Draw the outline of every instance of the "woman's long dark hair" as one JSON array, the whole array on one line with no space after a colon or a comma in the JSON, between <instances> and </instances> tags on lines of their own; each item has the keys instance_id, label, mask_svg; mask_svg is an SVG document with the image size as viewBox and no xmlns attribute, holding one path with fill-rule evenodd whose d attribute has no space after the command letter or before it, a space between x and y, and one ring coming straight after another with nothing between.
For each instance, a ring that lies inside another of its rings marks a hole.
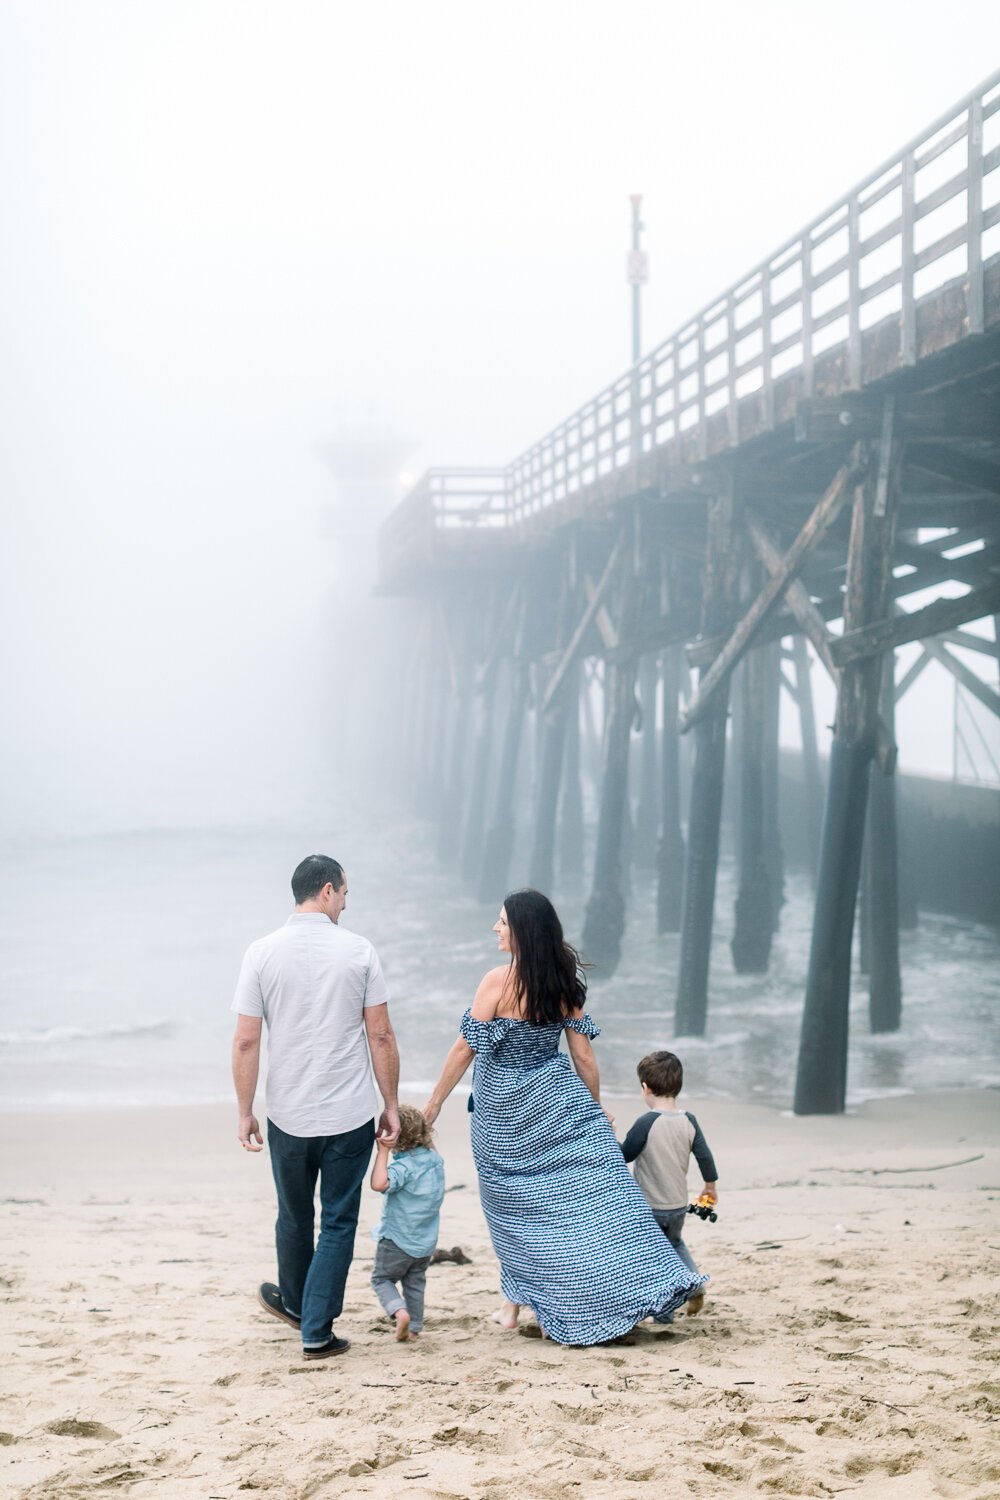
<instances>
[{"instance_id":1,"label":"woman's long dark hair","mask_svg":"<svg viewBox=\"0 0 1000 1500\"><path fill-rule=\"evenodd\" d=\"M586 981L578 954L565 939L561 923L551 901L537 890L525 889L508 894L504 902L511 938L511 947L515 965L515 997L528 1023L537 1026L550 1025L562 1020L566 1014L583 1008L586 996Z\"/></svg>"}]
</instances>

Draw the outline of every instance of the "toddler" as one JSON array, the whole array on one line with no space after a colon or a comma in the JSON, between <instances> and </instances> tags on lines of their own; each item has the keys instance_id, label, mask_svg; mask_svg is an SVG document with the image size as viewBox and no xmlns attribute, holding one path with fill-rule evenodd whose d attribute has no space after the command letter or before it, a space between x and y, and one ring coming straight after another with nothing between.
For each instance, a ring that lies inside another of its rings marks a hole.
<instances>
[{"instance_id":1,"label":"toddler","mask_svg":"<svg viewBox=\"0 0 1000 1500\"><path fill-rule=\"evenodd\" d=\"M377 1154L371 1177L371 1188L386 1195L382 1221L373 1232L377 1244L371 1283L387 1315L395 1321L397 1341L404 1341L418 1334L423 1327L426 1269L437 1242L440 1206L444 1195L444 1171L442 1158L432 1147L432 1132L422 1113L411 1105L400 1105L400 1133L392 1149L395 1159L389 1163L389 1145L377 1140Z\"/></svg>"},{"instance_id":2,"label":"toddler","mask_svg":"<svg viewBox=\"0 0 1000 1500\"><path fill-rule=\"evenodd\" d=\"M669 1051L657 1051L641 1059L636 1069L648 1111L633 1124L621 1146L626 1162L635 1162L634 1175L656 1219L684 1264L695 1273L698 1269L683 1239L688 1203L687 1175L690 1156L694 1156L704 1179L703 1193L717 1202L717 1175L714 1160L695 1116L677 1109L677 1099L683 1084L683 1068L678 1058ZM704 1292L698 1291L687 1303L688 1315L697 1314L704 1305Z\"/></svg>"}]
</instances>

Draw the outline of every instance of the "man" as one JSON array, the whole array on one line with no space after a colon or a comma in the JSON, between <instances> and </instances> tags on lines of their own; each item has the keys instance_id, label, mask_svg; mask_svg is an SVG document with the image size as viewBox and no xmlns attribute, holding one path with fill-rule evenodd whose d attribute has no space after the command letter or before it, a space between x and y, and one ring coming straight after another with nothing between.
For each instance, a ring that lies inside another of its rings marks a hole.
<instances>
[{"instance_id":1,"label":"man","mask_svg":"<svg viewBox=\"0 0 1000 1500\"><path fill-rule=\"evenodd\" d=\"M278 1284L262 1283L257 1297L268 1312L301 1330L304 1358L314 1360L345 1352L350 1342L335 1335L332 1324L342 1311L345 1283L353 1255L362 1186L375 1140L373 1070L384 1102L377 1137L391 1143L398 1137L398 1051L388 1012L388 995L378 957L368 940L338 927L349 889L340 863L317 854L302 861L291 876L295 910L281 929L249 946L243 961L232 1008L238 1015L232 1059L239 1114L238 1138L245 1151L260 1152L263 1142L253 1108L259 1069L262 1020L268 1025L268 1142L278 1202L276 1229ZM318 1176L322 1221L314 1249L314 1194Z\"/></svg>"}]
</instances>

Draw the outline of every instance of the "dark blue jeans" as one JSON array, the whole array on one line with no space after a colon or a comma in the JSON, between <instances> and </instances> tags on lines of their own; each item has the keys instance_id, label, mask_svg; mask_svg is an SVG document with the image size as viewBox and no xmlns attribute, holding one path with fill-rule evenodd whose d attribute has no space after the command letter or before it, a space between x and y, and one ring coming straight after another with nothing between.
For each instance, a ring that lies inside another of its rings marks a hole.
<instances>
[{"instance_id":1,"label":"dark blue jeans","mask_svg":"<svg viewBox=\"0 0 1000 1500\"><path fill-rule=\"evenodd\" d=\"M320 1346L330 1340L334 1319L341 1315L347 1275L353 1256L362 1187L374 1142L374 1120L339 1136L299 1137L286 1133L268 1119L268 1145L278 1201L276 1236L279 1288L285 1309L301 1318L302 1341L305 1348ZM314 1200L317 1178L320 1184L321 1232L314 1248Z\"/></svg>"}]
</instances>

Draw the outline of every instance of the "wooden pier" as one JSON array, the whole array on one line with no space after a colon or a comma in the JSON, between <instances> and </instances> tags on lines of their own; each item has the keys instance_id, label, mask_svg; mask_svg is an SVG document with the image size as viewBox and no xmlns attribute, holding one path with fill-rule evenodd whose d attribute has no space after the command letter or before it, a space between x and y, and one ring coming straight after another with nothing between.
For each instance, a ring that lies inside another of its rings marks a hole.
<instances>
[{"instance_id":1,"label":"wooden pier","mask_svg":"<svg viewBox=\"0 0 1000 1500\"><path fill-rule=\"evenodd\" d=\"M660 929L681 931L674 1023L678 1035L704 1034L727 742L737 757L739 891L732 948L738 970L765 970L782 898L777 832L777 709L782 691L796 702L815 822L815 913L795 1096L797 1113L844 1109L851 947L866 847L866 947L874 1029L900 1025L894 705L932 659L995 714L1000 696L954 654L954 645L995 654L1000 600L1000 71L539 442L501 469L431 469L385 523L380 539L379 590L414 597L415 626L399 771L440 824L440 847L484 900L501 900L511 864L515 807L532 806L531 878L540 886L582 878L582 780L597 792L597 835L581 946L599 978L615 971L625 930L628 880L656 879ZM836 685L837 707L823 809L810 676L813 655ZM895 648L917 640L922 652L903 677L894 672ZM994 642L963 628L986 617L994 621ZM682 806L682 742L690 744L686 810Z\"/></svg>"}]
</instances>

